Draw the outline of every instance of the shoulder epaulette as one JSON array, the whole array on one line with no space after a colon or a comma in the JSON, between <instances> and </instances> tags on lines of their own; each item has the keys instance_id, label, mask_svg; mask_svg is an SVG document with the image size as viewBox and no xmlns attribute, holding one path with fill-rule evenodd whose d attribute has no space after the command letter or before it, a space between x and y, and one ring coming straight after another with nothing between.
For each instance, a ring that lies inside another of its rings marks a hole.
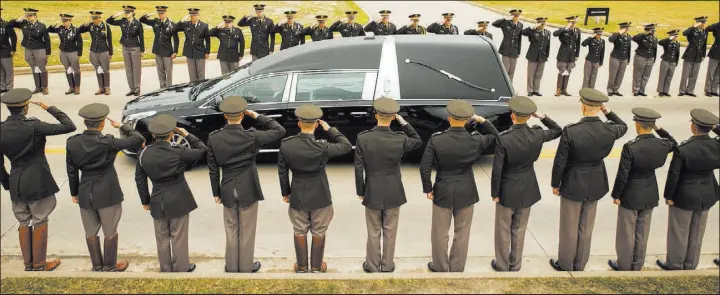
<instances>
[{"instance_id":1,"label":"shoulder epaulette","mask_svg":"<svg viewBox=\"0 0 720 295\"><path fill-rule=\"evenodd\" d=\"M537 129L542 129L542 126L536 125L534 125L530 128Z\"/></svg>"},{"instance_id":2,"label":"shoulder epaulette","mask_svg":"<svg viewBox=\"0 0 720 295\"><path fill-rule=\"evenodd\" d=\"M638 137L635 138L627 142L626 145L630 146L631 145L632 145L640 140L640 138Z\"/></svg>"},{"instance_id":3,"label":"shoulder epaulette","mask_svg":"<svg viewBox=\"0 0 720 295\"><path fill-rule=\"evenodd\" d=\"M682 146L690 142L689 140L685 140L681 142L678 146Z\"/></svg>"},{"instance_id":4,"label":"shoulder epaulette","mask_svg":"<svg viewBox=\"0 0 720 295\"><path fill-rule=\"evenodd\" d=\"M368 133L372 131L372 129L368 129L370 130L365 130L359 133L358 132L358 136L362 135L363 134Z\"/></svg>"},{"instance_id":5,"label":"shoulder epaulette","mask_svg":"<svg viewBox=\"0 0 720 295\"><path fill-rule=\"evenodd\" d=\"M327 143L327 140L325 139L315 139L315 142L322 143Z\"/></svg>"},{"instance_id":6,"label":"shoulder epaulette","mask_svg":"<svg viewBox=\"0 0 720 295\"><path fill-rule=\"evenodd\" d=\"M211 132L208 136L210 136L223 130L223 128L216 130Z\"/></svg>"},{"instance_id":7,"label":"shoulder epaulette","mask_svg":"<svg viewBox=\"0 0 720 295\"><path fill-rule=\"evenodd\" d=\"M503 135L511 133L514 129L510 128L508 129L503 131L499 133L499 135Z\"/></svg>"},{"instance_id":8,"label":"shoulder epaulette","mask_svg":"<svg viewBox=\"0 0 720 295\"><path fill-rule=\"evenodd\" d=\"M440 131L438 132L434 133L433 132L432 137L445 133L447 131Z\"/></svg>"},{"instance_id":9,"label":"shoulder epaulette","mask_svg":"<svg viewBox=\"0 0 720 295\"><path fill-rule=\"evenodd\" d=\"M565 128L571 127L579 124L583 122L582 121L578 121L578 122L571 123L566 125Z\"/></svg>"},{"instance_id":10,"label":"shoulder epaulette","mask_svg":"<svg viewBox=\"0 0 720 295\"><path fill-rule=\"evenodd\" d=\"M295 135L291 136L281 139L283 140L281 141L285 141L298 137Z\"/></svg>"},{"instance_id":11,"label":"shoulder epaulette","mask_svg":"<svg viewBox=\"0 0 720 295\"><path fill-rule=\"evenodd\" d=\"M38 120L34 117L28 117L23 120L27 121L33 121Z\"/></svg>"}]
</instances>

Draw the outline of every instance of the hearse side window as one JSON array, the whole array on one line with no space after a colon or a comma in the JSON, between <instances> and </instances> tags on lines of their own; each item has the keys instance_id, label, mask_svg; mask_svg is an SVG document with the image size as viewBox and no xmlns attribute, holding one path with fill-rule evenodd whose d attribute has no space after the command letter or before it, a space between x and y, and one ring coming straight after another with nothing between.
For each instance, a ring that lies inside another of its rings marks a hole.
<instances>
[{"instance_id":1,"label":"hearse side window","mask_svg":"<svg viewBox=\"0 0 720 295\"><path fill-rule=\"evenodd\" d=\"M288 75L280 75L276 76L271 76L262 78L248 82L228 91L222 95L223 98L231 96L242 96L246 98L249 103L262 103L281 102L283 98L287 76Z\"/></svg>"},{"instance_id":2,"label":"hearse side window","mask_svg":"<svg viewBox=\"0 0 720 295\"><path fill-rule=\"evenodd\" d=\"M365 82L366 73L362 72L351 72L347 73L316 73L302 74L297 76L297 88L295 98L295 102L306 101L326 101L349 100L358 100L362 99L363 90Z\"/></svg>"}]
</instances>

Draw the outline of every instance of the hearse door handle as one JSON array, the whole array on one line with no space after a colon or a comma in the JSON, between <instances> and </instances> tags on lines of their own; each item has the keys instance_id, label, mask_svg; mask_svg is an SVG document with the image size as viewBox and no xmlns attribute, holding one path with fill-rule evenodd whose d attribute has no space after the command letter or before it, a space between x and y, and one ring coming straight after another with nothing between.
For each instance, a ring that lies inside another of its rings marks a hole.
<instances>
[{"instance_id":1,"label":"hearse door handle","mask_svg":"<svg viewBox=\"0 0 720 295\"><path fill-rule=\"evenodd\" d=\"M351 112L350 115L354 117L360 117L368 115L368 112Z\"/></svg>"}]
</instances>

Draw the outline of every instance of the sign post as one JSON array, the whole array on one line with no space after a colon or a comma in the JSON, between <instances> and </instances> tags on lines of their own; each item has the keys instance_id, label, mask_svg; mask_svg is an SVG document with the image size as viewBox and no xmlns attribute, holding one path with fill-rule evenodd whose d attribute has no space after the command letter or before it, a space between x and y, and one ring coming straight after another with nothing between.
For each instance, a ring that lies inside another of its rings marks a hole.
<instances>
[{"instance_id":1,"label":"sign post","mask_svg":"<svg viewBox=\"0 0 720 295\"><path fill-rule=\"evenodd\" d=\"M599 18L601 17L605 17L605 25L607 25L609 20L609 16L610 10L609 8L587 8L585 18L584 25L588 26L587 25L589 16L590 17L596 17L596 22L600 23L599 22Z\"/></svg>"}]
</instances>

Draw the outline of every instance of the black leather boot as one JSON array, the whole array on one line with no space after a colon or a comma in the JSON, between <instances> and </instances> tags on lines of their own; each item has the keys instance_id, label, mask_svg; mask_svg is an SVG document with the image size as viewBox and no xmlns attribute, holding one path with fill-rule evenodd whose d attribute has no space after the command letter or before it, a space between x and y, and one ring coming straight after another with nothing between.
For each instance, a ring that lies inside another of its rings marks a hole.
<instances>
[{"instance_id":1,"label":"black leather boot","mask_svg":"<svg viewBox=\"0 0 720 295\"><path fill-rule=\"evenodd\" d=\"M308 273L308 256L307 239L307 235L294 235L294 243L296 255L296 262L294 266L294 271L297 273Z\"/></svg>"},{"instance_id":2,"label":"black leather boot","mask_svg":"<svg viewBox=\"0 0 720 295\"><path fill-rule=\"evenodd\" d=\"M86 237L86 241L91 261L92 265L92 271L98 272L103 270L103 259L101 247L99 237L95 236L96 237Z\"/></svg>"},{"instance_id":3,"label":"black leather boot","mask_svg":"<svg viewBox=\"0 0 720 295\"><path fill-rule=\"evenodd\" d=\"M325 237L313 236L312 239L311 262L311 271L314 273L325 273L327 270L327 265L325 261L323 261L324 252L325 244Z\"/></svg>"},{"instance_id":4,"label":"black leather boot","mask_svg":"<svg viewBox=\"0 0 720 295\"><path fill-rule=\"evenodd\" d=\"M103 271L110 272L122 272L126 270L129 266L129 262L125 261L117 262L118 239L119 235L117 234L112 237L104 237L104 266Z\"/></svg>"}]
</instances>

